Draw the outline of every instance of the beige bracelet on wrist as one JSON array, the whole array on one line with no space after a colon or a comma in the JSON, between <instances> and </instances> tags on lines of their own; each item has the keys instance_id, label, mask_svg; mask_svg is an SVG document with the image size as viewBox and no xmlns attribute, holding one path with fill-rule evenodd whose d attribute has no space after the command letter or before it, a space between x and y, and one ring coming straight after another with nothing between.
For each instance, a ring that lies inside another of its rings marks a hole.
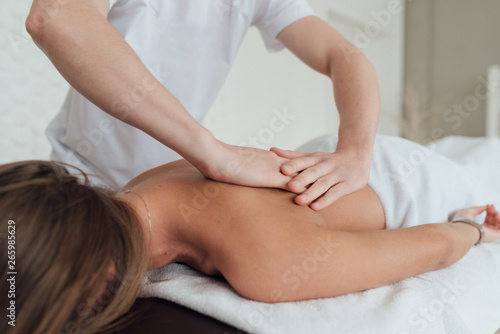
<instances>
[{"instance_id":1,"label":"beige bracelet on wrist","mask_svg":"<svg viewBox=\"0 0 500 334\"><path fill-rule=\"evenodd\" d=\"M459 222L465 223L470 225L474 226L479 229L480 233L480 237L478 241L474 244L477 245L483 242L484 240L484 229L482 225L472 220L465 218L456 218L451 221L452 223Z\"/></svg>"}]
</instances>

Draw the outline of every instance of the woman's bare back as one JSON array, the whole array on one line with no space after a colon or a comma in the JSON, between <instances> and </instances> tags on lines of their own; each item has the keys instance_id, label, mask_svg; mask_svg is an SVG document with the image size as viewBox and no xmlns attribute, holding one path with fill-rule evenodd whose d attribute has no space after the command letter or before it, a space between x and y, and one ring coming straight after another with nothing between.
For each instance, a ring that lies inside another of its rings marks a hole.
<instances>
[{"instance_id":1,"label":"woman's bare back","mask_svg":"<svg viewBox=\"0 0 500 334\"><path fill-rule=\"evenodd\" d=\"M252 226L256 226L257 221L268 221L267 227L272 228L274 222L278 220L294 224L313 224L321 228L347 231L370 230L379 230L384 228L384 212L379 200L371 188L367 186L361 190L340 199L329 207L317 212L306 206L298 206L293 201L295 194L277 189L253 188L212 181L202 176L197 169L184 160L179 160L150 170L133 179L125 188L133 188L147 197L148 204L151 209L154 225L160 222L174 221L192 230L190 232L200 245L207 249L217 248L217 244L234 235L234 231L239 230L238 234L252 233ZM212 263L206 265L189 263L205 272L216 273ZM245 231L241 230L240 226L246 226Z\"/></svg>"},{"instance_id":2,"label":"woman's bare back","mask_svg":"<svg viewBox=\"0 0 500 334\"><path fill-rule=\"evenodd\" d=\"M195 224L200 220L204 222L220 219L221 216L230 212L239 216L241 220L246 220L250 217L265 215L268 219L274 216L290 215L299 220L306 221L310 219L314 223L330 229L350 231L359 230L372 230L383 229L385 224L383 208L378 198L372 189L368 186L352 194L345 196L326 208L317 212L306 206L298 206L293 201L295 194L278 189L256 188L235 185L218 182L207 179L194 167L185 160L180 160L155 168L144 173L133 179L125 188L137 187L146 187L151 191L157 193L157 204L165 210L168 215L174 215L186 222ZM173 200L175 204L165 203Z\"/></svg>"}]
</instances>

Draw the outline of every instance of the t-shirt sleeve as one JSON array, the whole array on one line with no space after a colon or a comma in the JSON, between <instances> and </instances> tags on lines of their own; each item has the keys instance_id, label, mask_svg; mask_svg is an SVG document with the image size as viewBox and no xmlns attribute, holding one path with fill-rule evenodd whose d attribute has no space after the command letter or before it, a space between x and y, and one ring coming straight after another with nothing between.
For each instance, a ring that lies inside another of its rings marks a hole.
<instances>
[{"instance_id":1,"label":"t-shirt sleeve","mask_svg":"<svg viewBox=\"0 0 500 334\"><path fill-rule=\"evenodd\" d=\"M119 0L109 0L109 10L113 9L112 8Z\"/></svg>"},{"instance_id":2,"label":"t-shirt sleeve","mask_svg":"<svg viewBox=\"0 0 500 334\"><path fill-rule=\"evenodd\" d=\"M314 12L306 0L256 0L256 11L253 23L259 30L268 51L271 52L276 52L284 49L283 44L275 38L282 30L292 23L304 17L315 14Z\"/></svg>"}]
</instances>

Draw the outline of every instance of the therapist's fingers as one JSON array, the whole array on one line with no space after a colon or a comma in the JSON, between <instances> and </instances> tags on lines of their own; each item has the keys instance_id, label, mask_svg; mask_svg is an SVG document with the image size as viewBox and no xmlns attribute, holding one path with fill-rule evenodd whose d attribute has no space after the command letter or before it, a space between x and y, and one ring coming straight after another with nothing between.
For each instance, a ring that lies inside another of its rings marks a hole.
<instances>
[{"instance_id":1,"label":"therapist's fingers","mask_svg":"<svg viewBox=\"0 0 500 334\"><path fill-rule=\"evenodd\" d=\"M293 178L288 184L290 190L297 193L297 190L308 186L314 183L322 177L326 177L331 172L326 164L321 164L321 163L302 171L302 172Z\"/></svg>"},{"instance_id":2,"label":"therapist's fingers","mask_svg":"<svg viewBox=\"0 0 500 334\"><path fill-rule=\"evenodd\" d=\"M272 147L270 150L279 156L286 159L292 159L306 155L303 153L297 152L289 150L286 150L280 149L276 147Z\"/></svg>"},{"instance_id":3,"label":"therapist's fingers","mask_svg":"<svg viewBox=\"0 0 500 334\"><path fill-rule=\"evenodd\" d=\"M287 162L291 161L290 160L302 157L306 157L306 154L298 152L288 150L284 150L274 147L273 147L269 150L271 151L280 157L283 158L287 159L280 169L283 174L287 176L291 176L297 173L301 170L295 170L293 166Z\"/></svg>"},{"instance_id":4,"label":"therapist's fingers","mask_svg":"<svg viewBox=\"0 0 500 334\"><path fill-rule=\"evenodd\" d=\"M310 156L304 156L296 158L293 159L282 165L281 169L282 173L286 175L290 175L301 172L302 171L315 165L317 161L317 157L309 155ZM305 186L308 184L304 184L301 186Z\"/></svg>"},{"instance_id":5,"label":"therapist's fingers","mask_svg":"<svg viewBox=\"0 0 500 334\"><path fill-rule=\"evenodd\" d=\"M310 208L316 211L323 209L327 207L345 195L349 194L349 188L345 182L341 182L332 187L320 198L310 205Z\"/></svg>"},{"instance_id":6,"label":"therapist's fingers","mask_svg":"<svg viewBox=\"0 0 500 334\"><path fill-rule=\"evenodd\" d=\"M337 183L333 175L329 175L322 177L315 182L304 192L300 195L295 198L295 202L300 205L310 204L316 200L321 196L327 192L332 186L332 185Z\"/></svg>"}]
</instances>

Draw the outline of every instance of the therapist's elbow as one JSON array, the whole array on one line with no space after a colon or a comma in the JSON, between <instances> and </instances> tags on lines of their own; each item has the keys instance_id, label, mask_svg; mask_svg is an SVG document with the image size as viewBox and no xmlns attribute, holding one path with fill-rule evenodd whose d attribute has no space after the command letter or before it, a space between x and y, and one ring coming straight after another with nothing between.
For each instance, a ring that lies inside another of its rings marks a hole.
<instances>
[{"instance_id":1,"label":"therapist's elbow","mask_svg":"<svg viewBox=\"0 0 500 334\"><path fill-rule=\"evenodd\" d=\"M48 34L46 33L48 25L52 25L49 15L39 10L35 10L30 13L25 22L25 26L27 31L32 38L34 42L38 44L40 42L45 39Z\"/></svg>"},{"instance_id":2,"label":"therapist's elbow","mask_svg":"<svg viewBox=\"0 0 500 334\"><path fill-rule=\"evenodd\" d=\"M64 34L64 32L70 28L64 18L68 13L64 12L62 8L58 7L58 2L47 2L47 4L35 6L34 5L25 22L25 26L27 31L37 45L48 43L59 38L61 33ZM50 3L54 3L51 6Z\"/></svg>"}]
</instances>

